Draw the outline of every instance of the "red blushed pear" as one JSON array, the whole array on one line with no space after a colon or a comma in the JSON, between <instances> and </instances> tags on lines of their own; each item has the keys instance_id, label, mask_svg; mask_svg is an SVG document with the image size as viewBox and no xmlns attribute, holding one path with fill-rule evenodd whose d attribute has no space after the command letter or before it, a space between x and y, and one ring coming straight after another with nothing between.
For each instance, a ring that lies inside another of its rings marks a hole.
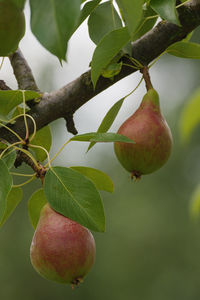
<instances>
[{"instance_id":1,"label":"red blushed pear","mask_svg":"<svg viewBox=\"0 0 200 300\"><path fill-rule=\"evenodd\" d=\"M169 127L160 110L159 97L156 91L152 87L146 93L139 107L132 116L129 117L121 126L118 131L118 133L124 135L133 140L136 144L128 143L115 142L114 147L115 153L119 161L126 170L130 172L132 177L139 178L143 175L151 173L162 167L167 161L170 155L172 147L172 135Z\"/></svg>"},{"instance_id":2,"label":"red blushed pear","mask_svg":"<svg viewBox=\"0 0 200 300\"><path fill-rule=\"evenodd\" d=\"M94 264L95 256L95 242L93 236L89 230L76 222L69 219L53 210L47 203L41 211L40 218L31 244L30 253L31 262L36 271L42 276L47 279L66 284L70 283L73 285L77 285L82 282L83 278L89 271Z\"/></svg>"}]
</instances>

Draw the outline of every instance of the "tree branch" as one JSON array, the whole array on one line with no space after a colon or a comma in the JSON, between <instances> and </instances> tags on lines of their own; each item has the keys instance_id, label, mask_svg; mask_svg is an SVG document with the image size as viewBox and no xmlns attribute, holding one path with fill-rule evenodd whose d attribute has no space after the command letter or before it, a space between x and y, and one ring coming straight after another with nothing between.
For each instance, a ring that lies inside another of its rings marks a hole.
<instances>
[{"instance_id":1,"label":"tree branch","mask_svg":"<svg viewBox=\"0 0 200 300\"><path fill-rule=\"evenodd\" d=\"M100 77L94 91L91 81L91 76L90 71L87 71L78 78L65 86L56 91L44 95L41 102L30 109L29 113L35 120L38 129L39 129L59 118L66 118L67 115L72 116L74 112L88 101L101 92L121 79L134 72L134 69L123 65L121 72L112 81L106 78ZM200 24L200 0L193 0L178 9L179 17L182 26L181 27L166 21L160 22L157 26L133 43L132 48L132 55L136 60L140 61L142 65L147 65L165 51L167 47L174 43L183 39ZM17 55L19 59L22 55L18 52L11 57L11 61L20 88L38 90L31 72L26 64L17 66L17 62L14 66L15 56ZM25 134L24 120L22 118L17 120L15 124L9 126L23 138ZM10 142L16 141L16 137L14 136L4 128L0 128L0 137ZM28 122L30 133L33 131L33 125L29 119ZM123 61L127 63L127 58L123 58ZM28 73L25 72L27 67Z\"/></svg>"},{"instance_id":2,"label":"tree branch","mask_svg":"<svg viewBox=\"0 0 200 300\"><path fill-rule=\"evenodd\" d=\"M0 90L11 90L10 87L9 88L3 80L0 80Z\"/></svg>"},{"instance_id":3,"label":"tree branch","mask_svg":"<svg viewBox=\"0 0 200 300\"><path fill-rule=\"evenodd\" d=\"M32 90L40 92L37 86L31 70L20 49L18 49L15 53L10 56L9 57L14 73L15 76L18 83L18 88L22 90Z\"/></svg>"}]
</instances>

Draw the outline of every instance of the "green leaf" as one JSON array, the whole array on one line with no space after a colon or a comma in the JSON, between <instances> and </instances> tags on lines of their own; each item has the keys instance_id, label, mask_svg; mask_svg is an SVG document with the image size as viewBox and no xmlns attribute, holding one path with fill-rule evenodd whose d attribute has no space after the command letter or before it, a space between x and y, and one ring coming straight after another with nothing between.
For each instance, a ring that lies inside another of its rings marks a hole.
<instances>
[{"instance_id":1,"label":"green leaf","mask_svg":"<svg viewBox=\"0 0 200 300\"><path fill-rule=\"evenodd\" d=\"M200 185L198 185L194 191L191 198L190 205L190 213L191 217L195 219L199 218L200 214Z\"/></svg>"},{"instance_id":2,"label":"green leaf","mask_svg":"<svg viewBox=\"0 0 200 300\"><path fill-rule=\"evenodd\" d=\"M0 143L0 149L3 150L7 148L7 145L1 142Z\"/></svg>"},{"instance_id":3,"label":"green leaf","mask_svg":"<svg viewBox=\"0 0 200 300\"><path fill-rule=\"evenodd\" d=\"M30 220L31 223L34 229L36 229L40 216L40 213L42 208L47 202L46 197L44 193L44 189L42 188L32 194L28 201L28 212Z\"/></svg>"},{"instance_id":4,"label":"green leaf","mask_svg":"<svg viewBox=\"0 0 200 300\"><path fill-rule=\"evenodd\" d=\"M155 11L148 5L144 5L146 6L143 6L143 14L139 24L135 32L134 33L132 41L133 39L133 41L138 39L142 36L147 32L152 29L155 23L156 23L157 17L153 17L154 16L156 15ZM152 16L153 18L151 18Z\"/></svg>"},{"instance_id":5,"label":"green leaf","mask_svg":"<svg viewBox=\"0 0 200 300\"><path fill-rule=\"evenodd\" d=\"M0 160L0 222L2 222L6 209L6 200L9 193L11 189L12 185L12 177L9 173L9 171L6 165L3 160Z\"/></svg>"},{"instance_id":6,"label":"green leaf","mask_svg":"<svg viewBox=\"0 0 200 300\"><path fill-rule=\"evenodd\" d=\"M130 143L134 143L134 141L125 136L120 134L114 133L108 132L110 133L90 132L92 133L87 133L79 135L74 136L69 140L72 141L77 141L94 142L121 142Z\"/></svg>"},{"instance_id":7,"label":"green leaf","mask_svg":"<svg viewBox=\"0 0 200 300\"><path fill-rule=\"evenodd\" d=\"M94 0L87 2L82 9L80 15L77 27L79 27L86 19L98 5L101 1L102 0Z\"/></svg>"},{"instance_id":8,"label":"green leaf","mask_svg":"<svg viewBox=\"0 0 200 300\"><path fill-rule=\"evenodd\" d=\"M0 114L4 116L6 116L12 109L18 105L23 102L23 95L22 91L18 90L0 90ZM39 93L32 91L24 91L25 99L26 101L29 100L40 97L41 96Z\"/></svg>"},{"instance_id":9,"label":"green leaf","mask_svg":"<svg viewBox=\"0 0 200 300\"><path fill-rule=\"evenodd\" d=\"M14 110L12 114L12 118L15 118L16 116L20 116L19 115L24 113L24 110L22 106L21 108L22 104L21 106L18 105ZM31 109L27 108L25 109L26 113Z\"/></svg>"},{"instance_id":10,"label":"green leaf","mask_svg":"<svg viewBox=\"0 0 200 300\"><path fill-rule=\"evenodd\" d=\"M170 46L166 49L166 52L172 55L183 58L200 59L200 44L184 41L180 41L182 42L177 42Z\"/></svg>"},{"instance_id":11,"label":"green leaf","mask_svg":"<svg viewBox=\"0 0 200 300\"><path fill-rule=\"evenodd\" d=\"M24 7L26 0L12 0L12 2L22 10L24 9Z\"/></svg>"},{"instance_id":12,"label":"green leaf","mask_svg":"<svg viewBox=\"0 0 200 300\"><path fill-rule=\"evenodd\" d=\"M126 25L127 25L131 38L133 38L135 31L139 24L141 20L142 16L142 14L143 0L117 0L117 3L119 7Z\"/></svg>"},{"instance_id":13,"label":"green leaf","mask_svg":"<svg viewBox=\"0 0 200 300\"><path fill-rule=\"evenodd\" d=\"M123 64L121 60L119 63L110 63L106 68L102 69L101 75L106 78L112 78L118 74L120 73L121 69Z\"/></svg>"},{"instance_id":14,"label":"green leaf","mask_svg":"<svg viewBox=\"0 0 200 300\"><path fill-rule=\"evenodd\" d=\"M2 159L8 168L9 170L12 166L13 168L14 161L15 163L16 155L16 151L11 150L11 151L6 152L3 156Z\"/></svg>"},{"instance_id":15,"label":"green leaf","mask_svg":"<svg viewBox=\"0 0 200 300\"><path fill-rule=\"evenodd\" d=\"M97 133L104 133L108 131L113 123L126 97L123 97L123 98L116 102L110 109L105 116L100 125L97 131ZM88 152L95 144L95 142L91 142L88 147Z\"/></svg>"},{"instance_id":16,"label":"green leaf","mask_svg":"<svg viewBox=\"0 0 200 300\"><path fill-rule=\"evenodd\" d=\"M100 170L88 167L76 166L75 166L70 167L70 168L82 174L87 177L94 183L97 188L98 189L113 193L114 187L113 183L111 179L108 175L101 171Z\"/></svg>"},{"instance_id":17,"label":"green leaf","mask_svg":"<svg viewBox=\"0 0 200 300\"><path fill-rule=\"evenodd\" d=\"M105 35L97 46L93 54L91 65L91 78L95 89L95 87L98 79L101 73L103 68L104 68L109 64L113 57L115 57L122 48L129 42L130 38L129 32L128 31L126 27L122 27L124 28L117 29L108 33L109 34Z\"/></svg>"},{"instance_id":18,"label":"green leaf","mask_svg":"<svg viewBox=\"0 0 200 300\"><path fill-rule=\"evenodd\" d=\"M71 38L71 37L78 28L86 19L98 5L101 1L102 0L94 0L87 2L82 9L80 13L80 15L78 21L78 22L72 32L69 38Z\"/></svg>"},{"instance_id":19,"label":"green leaf","mask_svg":"<svg viewBox=\"0 0 200 300\"><path fill-rule=\"evenodd\" d=\"M25 33L25 17L23 12L13 1L9 0L3 0L5 1L1 1L0 12L0 56L1 56L5 57L10 55L16 51L18 47L20 41L23 37Z\"/></svg>"},{"instance_id":20,"label":"green leaf","mask_svg":"<svg viewBox=\"0 0 200 300\"><path fill-rule=\"evenodd\" d=\"M194 32L194 31L190 32L182 41L187 42L189 42Z\"/></svg>"},{"instance_id":21,"label":"green leaf","mask_svg":"<svg viewBox=\"0 0 200 300\"><path fill-rule=\"evenodd\" d=\"M9 118L0 114L0 122L7 123L9 122Z\"/></svg>"},{"instance_id":22,"label":"green leaf","mask_svg":"<svg viewBox=\"0 0 200 300\"><path fill-rule=\"evenodd\" d=\"M44 147L49 153L50 147L51 149L52 140L51 131L49 126L46 126L39 130L38 130L35 136L31 142L31 144ZM38 161L42 162L43 161L47 158L47 155L45 151L41 149L37 148L32 148L32 149L34 152Z\"/></svg>"},{"instance_id":23,"label":"green leaf","mask_svg":"<svg viewBox=\"0 0 200 300\"><path fill-rule=\"evenodd\" d=\"M150 3L151 7L160 15L160 17L168 21L177 25L180 25L180 23L178 19L176 8L176 0L151 0Z\"/></svg>"},{"instance_id":24,"label":"green leaf","mask_svg":"<svg viewBox=\"0 0 200 300\"><path fill-rule=\"evenodd\" d=\"M181 113L180 122L180 135L183 142L188 142L190 137L196 126L200 124L200 89L199 89L195 91L186 103L183 108Z\"/></svg>"},{"instance_id":25,"label":"green leaf","mask_svg":"<svg viewBox=\"0 0 200 300\"><path fill-rule=\"evenodd\" d=\"M115 29L122 27L122 23L120 18L117 12L110 1L108 1L99 5L91 14L88 20L88 28L90 37L92 41L96 44L98 44L103 37L108 33L114 30Z\"/></svg>"},{"instance_id":26,"label":"green leaf","mask_svg":"<svg viewBox=\"0 0 200 300\"><path fill-rule=\"evenodd\" d=\"M33 33L42 45L49 51L53 54L57 56L61 60L65 60L67 48L67 43L73 32L78 20L80 13L80 8L81 0L50 0L30 0L31 14L31 29Z\"/></svg>"},{"instance_id":27,"label":"green leaf","mask_svg":"<svg viewBox=\"0 0 200 300\"><path fill-rule=\"evenodd\" d=\"M22 189L19 187L15 188L12 188L9 193L6 199L6 205L5 209L4 214L1 220L0 225L1 226L3 225L13 212L19 203L22 199L23 193Z\"/></svg>"},{"instance_id":28,"label":"green leaf","mask_svg":"<svg viewBox=\"0 0 200 300\"><path fill-rule=\"evenodd\" d=\"M69 168L56 167L49 169L45 176L45 182L44 189L47 200L50 204L53 209L67 217L92 230L97 231L103 232L105 229L105 219L103 206L100 195L95 186L92 182L80 173Z\"/></svg>"}]
</instances>

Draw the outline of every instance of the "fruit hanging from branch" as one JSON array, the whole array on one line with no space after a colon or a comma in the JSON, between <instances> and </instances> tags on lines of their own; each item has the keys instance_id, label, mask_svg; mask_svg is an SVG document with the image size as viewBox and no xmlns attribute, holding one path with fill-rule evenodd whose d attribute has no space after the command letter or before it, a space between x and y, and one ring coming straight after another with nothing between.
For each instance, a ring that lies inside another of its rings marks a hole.
<instances>
[{"instance_id":1,"label":"fruit hanging from branch","mask_svg":"<svg viewBox=\"0 0 200 300\"><path fill-rule=\"evenodd\" d=\"M156 91L155 91L150 83L148 77L146 84L148 90L143 99L139 107L121 126L118 131L118 133L124 135L133 140L136 144L116 142L114 144L114 151L119 161L126 170L130 172L132 177L139 178L143 175L151 173L162 167L167 161L170 155L172 147L172 136L171 131L167 123L160 110L159 97Z\"/></svg>"},{"instance_id":2,"label":"fruit hanging from branch","mask_svg":"<svg viewBox=\"0 0 200 300\"><path fill-rule=\"evenodd\" d=\"M66 284L70 283L73 285L77 285L82 281L84 276L89 272L94 263L95 257L95 242L92 234L88 229L56 212L47 203L41 210L40 218L31 244L30 255L32 265L40 275L47 279Z\"/></svg>"}]
</instances>

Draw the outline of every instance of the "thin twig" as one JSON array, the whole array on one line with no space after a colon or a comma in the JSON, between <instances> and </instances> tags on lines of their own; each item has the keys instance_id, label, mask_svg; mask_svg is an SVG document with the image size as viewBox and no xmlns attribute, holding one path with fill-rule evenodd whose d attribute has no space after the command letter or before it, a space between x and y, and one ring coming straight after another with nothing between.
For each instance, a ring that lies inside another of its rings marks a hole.
<instances>
[{"instance_id":1,"label":"thin twig","mask_svg":"<svg viewBox=\"0 0 200 300\"><path fill-rule=\"evenodd\" d=\"M149 68L146 66L144 66L141 70L141 74L142 72L143 76L145 83L147 91L148 91L148 90L153 88L153 86L151 82L149 71Z\"/></svg>"}]
</instances>

